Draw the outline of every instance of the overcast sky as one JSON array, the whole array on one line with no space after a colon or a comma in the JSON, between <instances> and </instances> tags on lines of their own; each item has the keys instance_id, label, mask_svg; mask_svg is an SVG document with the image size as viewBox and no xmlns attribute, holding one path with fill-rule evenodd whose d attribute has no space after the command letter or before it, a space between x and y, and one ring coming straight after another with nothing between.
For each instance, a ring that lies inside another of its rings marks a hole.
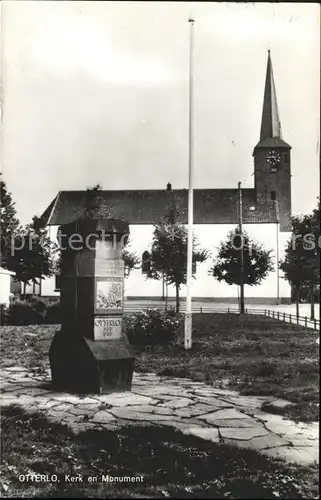
<instances>
[{"instance_id":1,"label":"overcast sky","mask_svg":"<svg viewBox=\"0 0 321 500\"><path fill-rule=\"evenodd\" d=\"M253 187L253 149L259 137L268 48L271 52L284 140L292 146L292 196L294 213L308 212L314 208L319 191L320 28L319 5L298 3L264 4L145 2L80 2L2 1L2 89L3 95L2 170L4 179L16 202L21 222L27 223L34 214L41 214L59 190L84 189L99 182L106 189L164 188L169 180L175 188L188 188L188 73L189 15L195 16L195 188L235 188L240 180L244 187Z\"/></svg>"}]
</instances>

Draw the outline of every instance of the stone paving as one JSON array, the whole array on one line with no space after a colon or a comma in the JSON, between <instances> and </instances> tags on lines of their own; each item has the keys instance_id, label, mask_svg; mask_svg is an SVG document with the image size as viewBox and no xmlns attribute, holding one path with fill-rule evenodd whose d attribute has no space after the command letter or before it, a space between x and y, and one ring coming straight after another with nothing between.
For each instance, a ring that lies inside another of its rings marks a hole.
<instances>
[{"instance_id":1,"label":"stone paving","mask_svg":"<svg viewBox=\"0 0 321 500\"><path fill-rule=\"evenodd\" d=\"M132 391L118 394L81 396L73 394L53 392L50 388L50 370L43 375L32 374L22 367L7 367L2 369L1 400L2 406L19 405L29 412L42 411L50 421L68 425L76 433L92 429L115 429L136 422L161 426L170 426L188 434L217 443L228 443L258 450L271 457L279 457L289 461L304 464L318 462L319 448L319 424L315 422L309 424L295 423L280 416L266 413L260 410L262 403L267 400L275 405L284 406L290 402L265 397L243 396L234 391L218 389L203 383L181 378L160 377L154 374L134 374Z\"/></svg>"}]
</instances>

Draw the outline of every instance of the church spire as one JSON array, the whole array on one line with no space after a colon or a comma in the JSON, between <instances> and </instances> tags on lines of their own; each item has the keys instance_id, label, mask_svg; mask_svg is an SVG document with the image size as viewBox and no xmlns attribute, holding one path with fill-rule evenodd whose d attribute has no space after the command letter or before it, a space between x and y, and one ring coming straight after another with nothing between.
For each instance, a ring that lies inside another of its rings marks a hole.
<instances>
[{"instance_id":1,"label":"church spire","mask_svg":"<svg viewBox=\"0 0 321 500\"><path fill-rule=\"evenodd\" d=\"M270 50L268 50L268 56L266 77L265 86L263 105L262 119L261 126L260 141L270 138L277 138L282 139L281 125L279 116L276 93L271 59Z\"/></svg>"}]
</instances>

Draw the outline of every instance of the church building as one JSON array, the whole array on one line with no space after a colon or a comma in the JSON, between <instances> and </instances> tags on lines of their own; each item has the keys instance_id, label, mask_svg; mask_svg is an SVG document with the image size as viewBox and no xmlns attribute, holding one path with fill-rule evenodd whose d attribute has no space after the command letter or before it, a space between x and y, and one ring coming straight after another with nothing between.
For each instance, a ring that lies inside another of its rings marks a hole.
<instances>
[{"instance_id":1,"label":"church building","mask_svg":"<svg viewBox=\"0 0 321 500\"><path fill-rule=\"evenodd\" d=\"M254 287L245 286L246 301L267 302L290 301L290 287L277 269L277 259L281 259L291 231L291 146L283 140L270 52L268 56L261 125L259 140L253 149L254 167L254 188L242 189L242 214L244 230L267 249L272 250L275 270L271 272L261 285ZM184 215L184 222L187 223L188 189L173 189L169 185L163 189L123 190L100 191L102 210L112 207L118 215L123 217L130 224L130 249L140 256L151 247L153 224L165 214L169 198L174 194ZM209 250L214 258L221 241L225 241L229 231L234 229L239 221L239 193L236 186L230 189L217 189L208 187L194 190L194 231L201 248ZM42 215L43 224L51 227L50 234L55 237L59 226L76 220L84 214L86 199L86 191L60 191ZM237 287L218 282L207 273L212 264L212 258L207 261L198 265L192 288L193 299L201 298L221 302L225 299L237 302L238 292ZM125 298L161 298L164 292L163 282L147 279L141 268L133 271L125 281ZM54 284L54 277L42 280L40 294L45 295L59 295L59 291ZM168 286L168 295L174 297L175 293L174 287ZM185 297L185 286L181 290L181 297Z\"/></svg>"}]
</instances>

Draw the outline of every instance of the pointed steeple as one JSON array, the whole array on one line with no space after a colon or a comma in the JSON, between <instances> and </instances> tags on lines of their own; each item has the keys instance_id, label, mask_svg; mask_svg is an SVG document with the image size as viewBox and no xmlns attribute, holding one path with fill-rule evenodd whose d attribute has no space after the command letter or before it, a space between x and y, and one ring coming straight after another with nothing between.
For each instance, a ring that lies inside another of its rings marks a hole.
<instances>
[{"instance_id":1,"label":"pointed steeple","mask_svg":"<svg viewBox=\"0 0 321 500\"><path fill-rule=\"evenodd\" d=\"M279 114L274 80L270 50L268 52L267 68L265 84L262 115L260 136L260 140L254 149L258 148L275 147L292 148L282 138L281 124Z\"/></svg>"},{"instance_id":2,"label":"pointed steeple","mask_svg":"<svg viewBox=\"0 0 321 500\"><path fill-rule=\"evenodd\" d=\"M278 138L282 139L281 125L280 121L275 87L270 51L269 49L268 54L267 69L266 76L263 107L261 126L260 141L269 138Z\"/></svg>"}]
</instances>

